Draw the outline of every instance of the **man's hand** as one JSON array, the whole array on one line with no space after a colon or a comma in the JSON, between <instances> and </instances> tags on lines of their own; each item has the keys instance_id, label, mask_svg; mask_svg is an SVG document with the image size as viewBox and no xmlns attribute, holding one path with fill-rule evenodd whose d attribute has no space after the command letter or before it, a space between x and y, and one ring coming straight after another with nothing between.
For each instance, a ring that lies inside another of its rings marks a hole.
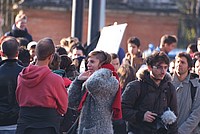
<instances>
[{"instance_id":1,"label":"man's hand","mask_svg":"<svg viewBox=\"0 0 200 134\"><path fill-rule=\"evenodd\" d=\"M147 111L144 115L144 121L149 122L153 122L156 118L157 114L155 113L153 113L149 111Z\"/></svg>"}]
</instances>

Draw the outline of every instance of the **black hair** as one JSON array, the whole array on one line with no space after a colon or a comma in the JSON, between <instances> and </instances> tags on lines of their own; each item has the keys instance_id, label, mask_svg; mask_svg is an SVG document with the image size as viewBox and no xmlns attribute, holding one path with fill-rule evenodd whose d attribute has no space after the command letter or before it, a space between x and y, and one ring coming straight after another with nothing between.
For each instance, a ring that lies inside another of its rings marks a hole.
<instances>
[{"instance_id":1,"label":"black hair","mask_svg":"<svg viewBox=\"0 0 200 134\"><path fill-rule=\"evenodd\" d=\"M165 43L169 45L173 43L176 43L177 41L177 39L175 35L163 35L162 38L161 36L160 47L164 47L164 45Z\"/></svg>"},{"instance_id":2,"label":"black hair","mask_svg":"<svg viewBox=\"0 0 200 134\"><path fill-rule=\"evenodd\" d=\"M66 54L67 55L68 54L66 50L65 49L65 48L58 46L60 47L56 47L56 51L59 55L63 55Z\"/></svg>"},{"instance_id":3,"label":"black hair","mask_svg":"<svg viewBox=\"0 0 200 134\"><path fill-rule=\"evenodd\" d=\"M185 57L187 60L188 65L191 69L193 65L193 63L192 59L190 55L191 54L189 54L185 52L181 52L177 54L175 58L176 60L179 56L179 59L181 57Z\"/></svg>"},{"instance_id":4,"label":"black hair","mask_svg":"<svg viewBox=\"0 0 200 134\"><path fill-rule=\"evenodd\" d=\"M17 38L11 37L7 37L6 39L5 37L5 41L4 39L1 45L3 53L4 54L9 58L13 58L17 56L16 54L18 53L19 45L19 44L16 39Z\"/></svg>"},{"instance_id":5,"label":"black hair","mask_svg":"<svg viewBox=\"0 0 200 134\"><path fill-rule=\"evenodd\" d=\"M30 54L28 50L22 47L19 49L18 59L23 63L23 67L24 65L25 67L29 65L30 63Z\"/></svg>"},{"instance_id":6,"label":"black hair","mask_svg":"<svg viewBox=\"0 0 200 134\"><path fill-rule=\"evenodd\" d=\"M127 44L132 43L130 44L135 44L139 49L140 45L140 40L136 37L131 37L127 40Z\"/></svg>"},{"instance_id":7,"label":"black hair","mask_svg":"<svg viewBox=\"0 0 200 134\"><path fill-rule=\"evenodd\" d=\"M82 42L79 42L75 44L70 48L70 52L71 52L75 49L80 50L84 53L82 54L85 55L85 50L81 43Z\"/></svg>"},{"instance_id":8,"label":"black hair","mask_svg":"<svg viewBox=\"0 0 200 134\"><path fill-rule=\"evenodd\" d=\"M153 66L157 64L158 63L164 63L168 65L169 67L169 62L170 62L169 58L166 54L165 52L161 51L154 51L151 55L146 58L146 61L147 65L152 67Z\"/></svg>"},{"instance_id":9,"label":"black hair","mask_svg":"<svg viewBox=\"0 0 200 134\"><path fill-rule=\"evenodd\" d=\"M114 59L120 58L119 57L117 54L113 53L110 54L111 56L112 61Z\"/></svg>"},{"instance_id":10,"label":"black hair","mask_svg":"<svg viewBox=\"0 0 200 134\"><path fill-rule=\"evenodd\" d=\"M199 51L197 49L197 45L195 43L190 43L187 47L187 48L191 49L193 53Z\"/></svg>"},{"instance_id":11,"label":"black hair","mask_svg":"<svg viewBox=\"0 0 200 134\"><path fill-rule=\"evenodd\" d=\"M19 37L17 38L16 38L19 43L19 46L22 47L27 48L28 43L29 43L28 39L27 39L23 37Z\"/></svg>"}]
</instances>

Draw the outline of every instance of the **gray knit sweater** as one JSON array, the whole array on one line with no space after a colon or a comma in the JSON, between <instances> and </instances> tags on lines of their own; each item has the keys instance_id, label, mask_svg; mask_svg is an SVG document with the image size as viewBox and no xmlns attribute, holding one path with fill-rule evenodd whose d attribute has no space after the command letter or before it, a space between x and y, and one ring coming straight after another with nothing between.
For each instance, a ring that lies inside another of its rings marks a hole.
<instances>
[{"instance_id":1,"label":"gray knit sweater","mask_svg":"<svg viewBox=\"0 0 200 134\"><path fill-rule=\"evenodd\" d=\"M85 89L87 89L89 93L83 106L80 117L78 130L78 134L113 134L113 130L111 118L112 118L112 104L118 89L118 82L114 76L112 76L112 72L110 70L106 69L99 69L90 76L85 83L85 86L81 86L83 85L83 81L77 80L73 81L70 87L69 88L69 107L77 108L80 102L82 96Z\"/></svg>"}]
</instances>

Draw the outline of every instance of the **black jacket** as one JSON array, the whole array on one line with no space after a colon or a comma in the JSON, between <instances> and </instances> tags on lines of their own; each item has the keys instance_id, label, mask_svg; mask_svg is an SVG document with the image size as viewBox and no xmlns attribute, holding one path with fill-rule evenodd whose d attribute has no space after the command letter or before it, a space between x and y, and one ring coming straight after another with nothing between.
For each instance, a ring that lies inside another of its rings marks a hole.
<instances>
[{"instance_id":1,"label":"black jacket","mask_svg":"<svg viewBox=\"0 0 200 134\"><path fill-rule=\"evenodd\" d=\"M146 111L150 111L159 114L157 115L162 115L164 111L166 111L168 107L177 114L177 107L176 92L174 87L171 83L169 77L168 79L167 74L162 81L161 80L160 86L157 86L151 78L150 80L150 75L148 71L144 71L144 73L143 73L140 81L134 81L129 83L126 87L124 92L122 96L122 106L123 118L128 121L128 129L134 133L141 134L157 134L157 126L158 120L156 120L151 123L150 123L143 121L143 118ZM175 123L169 126L169 131L166 133L171 134L176 134L177 132L177 124L175 121ZM142 91L146 90L144 95L143 95L142 99L138 99L142 97L140 96L141 92L141 86L142 88L146 88ZM137 101L139 100L140 102Z\"/></svg>"},{"instance_id":2,"label":"black jacket","mask_svg":"<svg viewBox=\"0 0 200 134\"><path fill-rule=\"evenodd\" d=\"M56 110L57 109L52 108L36 107L20 107L19 118L17 122L17 127L16 134L25 134L30 133L45 134L49 134L49 132L50 130L52 134L59 134L60 125L61 117ZM47 128L46 131L41 131L41 129L45 129L43 128ZM28 129L28 133L27 131Z\"/></svg>"},{"instance_id":3,"label":"black jacket","mask_svg":"<svg viewBox=\"0 0 200 134\"><path fill-rule=\"evenodd\" d=\"M23 37L26 38L30 43L32 40L32 36L29 34L27 29L23 30L18 29L15 24L14 26L13 24L12 29L12 30L8 32L5 33L6 36L12 36L17 38L18 37Z\"/></svg>"},{"instance_id":4,"label":"black jacket","mask_svg":"<svg viewBox=\"0 0 200 134\"><path fill-rule=\"evenodd\" d=\"M17 85L17 79L18 75L21 71L24 68L18 64L16 59L8 59L3 61L0 64L1 64L0 69L0 126L17 124L18 113L19 111L19 107L16 100L16 96L15 93Z\"/></svg>"}]
</instances>

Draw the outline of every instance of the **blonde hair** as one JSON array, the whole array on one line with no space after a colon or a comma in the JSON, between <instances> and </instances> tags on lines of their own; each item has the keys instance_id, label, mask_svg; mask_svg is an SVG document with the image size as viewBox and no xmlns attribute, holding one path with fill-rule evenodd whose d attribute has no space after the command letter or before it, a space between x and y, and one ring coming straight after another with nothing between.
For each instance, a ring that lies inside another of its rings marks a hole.
<instances>
[{"instance_id":1,"label":"blonde hair","mask_svg":"<svg viewBox=\"0 0 200 134\"><path fill-rule=\"evenodd\" d=\"M99 50L101 51L93 51L89 53L87 59L91 57L91 56L95 56L100 62L100 64L101 66L105 64L109 64L111 61L111 55L106 52Z\"/></svg>"},{"instance_id":2,"label":"blonde hair","mask_svg":"<svg viewBox=\"0 0 200 134\"><path fill-rule=\"evenodd\" d=\"M72 44L75 44L79 42L79 39L75 37L69 37L67 38L63 38L60 40L60 44L61 46L65 46L70 47L74 45Z\"/></svg>"}]
</instances>

